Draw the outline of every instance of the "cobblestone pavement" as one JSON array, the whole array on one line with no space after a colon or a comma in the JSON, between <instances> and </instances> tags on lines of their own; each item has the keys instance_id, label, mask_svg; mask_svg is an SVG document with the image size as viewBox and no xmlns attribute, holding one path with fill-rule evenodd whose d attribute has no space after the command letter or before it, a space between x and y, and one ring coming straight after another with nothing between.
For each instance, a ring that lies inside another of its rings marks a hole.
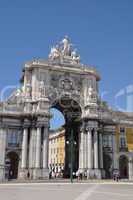
<instances>
[{"instance_id":1,"label":"cobblestone pavement","mask_svg":"<svg viewBox=\"0 0 133 200\"><path fill-rule=\"evenodd\" d=\"M127 183L93 183L95 184L87 183L82 183L80 184L76 183L72 184L68 183L34 183L24 184L26 183L15 184L9 183L11 184L1 184L0 187L0 200L54 200L106 200L132 200L133 198L133 184Z\"/></svg>"}]
</instances>

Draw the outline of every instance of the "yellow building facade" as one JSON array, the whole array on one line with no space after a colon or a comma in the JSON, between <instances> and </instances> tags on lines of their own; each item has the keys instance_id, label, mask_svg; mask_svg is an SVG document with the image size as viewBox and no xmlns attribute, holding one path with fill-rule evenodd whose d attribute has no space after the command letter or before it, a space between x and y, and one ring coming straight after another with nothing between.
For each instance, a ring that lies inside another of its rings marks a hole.
<instances>
[{"instance_id":1,"label":"yellow building facade","mask_svg":"<svg viewBox=\"0 0 133 200\"><path fill-rule=\"evenodd\" d=\"M55 171L56 172L57 172L64 169L65 152L65 130L63 129L58 129L60 130L50 131L49 136L49 168Z\"/></svg>"},{"instance_id":2,"label":"yellow building facade","mask_svg":"<svg viewBox=\"0 0 133 200\"><path fill-rule=\"evenodd\" d=\"M127 178L129 177L130 159L130 153L132 156L133 150L133 128L128 126L125 124L120 123L119 125L116 125L115 130L115 136L116 150L115 155L116 153L116 158L117 162L116 165L116 169L118 169L120 173L121 178ZM65 162L65 131L64 129L60 130L62 129L58 130L52 131L49 133L49 168L53 170L55 172L59 172L60 170L64 170ZM112 140L112 135L110 135L110 139L108 139L107 145L106 142L106 138L104 142L104 134L103 136L103 149L106 149L106 147L107 147L111 146ZM108 156L110 155L110 159L112 156L111 157L111 152L109 149ZM110 165L106 165L107 164L105 160L104 162L105 162L106 167ZM105 166L105 172L106 170L108 171ZM104 155L104 150L103 151L103 157ZM108 162L110 162L108 158ZM107 153L106 151L105 154Z\"/></svg>"},{"instance_id":3,"label":"yellow building facade","mask_svg":"<svg viewBox=\"0 0 133 200\"><path fill-rule=\"evenodd\" d=\"M129 126L123 125L122 124L117 126L116 127L116 137L117 151L119 152L121 147L125 148L123 147L127 148L127 150L128 152L133 151L133 128L131 127L127 127Z\"/></svg>"}]
</instances>

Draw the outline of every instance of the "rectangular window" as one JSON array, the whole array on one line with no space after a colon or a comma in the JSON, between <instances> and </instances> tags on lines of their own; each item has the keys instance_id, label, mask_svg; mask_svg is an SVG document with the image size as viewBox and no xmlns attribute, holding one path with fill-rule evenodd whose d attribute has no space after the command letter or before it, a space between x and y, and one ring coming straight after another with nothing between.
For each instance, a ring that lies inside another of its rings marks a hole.
<instances>
[{"instance_id":1,"label":"rectangular window","mask_svg":"<svg viewBox=\"0 0 133 200\"><path fill-rule=\"evenodd\" d=\"M126 136L126 131L124 127L120 127L120 132L119 143L119 147L122 148L126 148L127 147Z\"/></svg>"},{"instance_id":2,"label":"rectangular window","mask_svg":"<svg viewBox=\"0 0 133 200\"><path fill-rule=\"evenodd\" d=\"M107 134L103 136L103 147L107 147L111 148L112 146L112 135L109 135Z\"/></svg>"},{"instance_id":3,"label":"rectangular window","mask_svg":"<svg viewBox=\"0 0 133 200\"><path fill-rule=\"evenodd\" d=\"M121 127L120 127L120 136L125 137L125 131L126 133L125 128Z\"/></svg>"},{"instance_id":4,"label":"rectangular window","mask_svg":"<svg viewBox=\"0 0 133 200\"><path fill-rule=\"evenodd\" d=\"M120 147L124 148L125 146L126 148L126 142L125 138L121 137L123 138L120 138Z\"/></svg>"},{"instance_id":5,"label":"rectangular window","mask_svg":"<svg viewBox=\"0 0 133 200\"><path fill-rule=\"evenodd\" d=\"M21 131L13 129L9 129L8 131L7 138L7 144L9 148L10 146L13 147L17 147L21 144L22 140L22 136Z\"/></svg>"}]
</instances>

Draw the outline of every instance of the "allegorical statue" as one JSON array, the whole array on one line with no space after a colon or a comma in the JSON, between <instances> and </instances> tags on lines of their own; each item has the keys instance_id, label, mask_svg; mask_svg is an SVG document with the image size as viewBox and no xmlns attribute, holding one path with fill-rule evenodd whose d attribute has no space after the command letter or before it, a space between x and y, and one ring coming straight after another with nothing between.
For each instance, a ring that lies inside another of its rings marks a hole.
<instances>
[{"instance_id":1,"label":"allegorical statue","mask_svg":"<svg viewBox=\"0 0 133 200\"><path fill-rule=\"evenodd\" d=\"M39 98L41 98L45 97L46 93L44 83L43 81L40 81L39 86Z\"/></svg>"},{"instance_id":2,"label":"allegorical statue","mask_svg":"<svg viewBox=\"0 0 133 200\"><path fill-rule=\"evenodd\" d=\"M68 37L69 36L65 36L63 40L62 39L63 49L62 51L63 55L68 56L72 55L71 54L71 46L70 41Z\"/></svg>"},{"instance_id":3,"label":"allegorical statue","mask_svg":"<svg viewBox=\"0 0 133 200\"><path fill-rule=\"evenodd\" d=\"M69 38L67 37L69 36L65 36L62 40L62 41L58 43L58 45L52 47L49 55L49 59L52 61L57 61L55 60L62 62L65 60L65 62L68 62L73 64L78 63L80 63L80 56L81 55L77 54L77 51L72 49L72 45L73 46L71 43Z\"/></svg>"},{"instance_id":4,"label":"allegorical statue","mask_svg":"<svg viewBox=\"0 0 133 200\"><path fill-rule=\"evenodd\" d=\"M80 63L80 55L77 54L76 49L72 51L71 56L74 62L79 63Z\"/></svg>"},{"instance_id":5,"label":"allegorical statue","mask_svg":"<svg viewBox=\"0 0 133 200\"><path fill-rule=\"evenodd\" d=\"M58 46L56 44L56 47L52 47L50 52L49 57L52 61L53 60L57 58L59 58L60 54L60 52Z\"/></svg>"}]
</instances>

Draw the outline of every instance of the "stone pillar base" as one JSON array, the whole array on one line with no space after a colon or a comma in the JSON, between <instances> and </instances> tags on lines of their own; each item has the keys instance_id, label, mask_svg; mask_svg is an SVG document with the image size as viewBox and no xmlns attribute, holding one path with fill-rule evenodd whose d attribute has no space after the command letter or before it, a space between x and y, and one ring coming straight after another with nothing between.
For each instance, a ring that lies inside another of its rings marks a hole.
<instances>
[{"instance_id":1,"label":"stone pillar base","mask_svg":"<svg viewBox=\"0 0 133 200\"><path fill-rule=\"evenodd\" d=\"M34 180L41 179L42 175L41 177L41 169L39 168L35 168L33 171L33 178Z\"/></svg>"},{"instance_id":2,"label":"stone pillar base","mask_svg":"<svg viewBox=\"0 0 133 200\"><path fill-rule=\"evenodd\" d=\"M78 171L80 173L85 173L86 170L83 168L79 168Z\"/></svg>"},{"instance_id":3,"label":"stone pillar base","mask_svg":"<svg viewBox=\"0 0 133 200\"><path fill-rule=\"evenodd\" d=\"M88 169L87 172L87 179L101 179L102 178L101 171L100 169Z\"/></svg>"},{"instance_id":4,"label":"stone pillar base","mask_svg":"<svg viewBox=\"0 0 133 200\"><path fill-rule=\"evenodd\" d=\"M105 170L104 169L100 169L101 171L101 178L105 179L106 178L105 175Z\"/></svg>"},{"instance_id":5,"label":"stone pillar base","mask_svg":"<svg viewBox=\"0 0 133 200\"><path fill-rule=\"evenodd\" d=\"M129 180L132 181L133 181L133 175L131 176L129 176Z\"/></svg>"},{"instance_id":6,"label":"stone pillar base","mask_svg":"<svg viewBox=\"0 0 133 200\"><path fill-rule=\"evenodd\" d=\"M23 180L27 179L28 170L24 168L21 168L20 170L19 168L18 179L23 179Z\"/></svg>"},{"instance_id":7,"label":"stone pillar base","mask_svg":"<svg viewBox=\"0 0 133 200\"><path fill-rule=\"evenodd\" d=\"M1 182L5 180L5 170L2 166L2 168L0 168L0 182Z\"/></svg>"},{"instance_id":8,"label":"stone pillar base","mask_svg":"<svg viewBox=\"0 0 133 200\"><path fill-rule=\"evenodd\" d=\"M42 169L42 178L45 179L49 179L49 169Z\"/></svg>"}]
</instances>

